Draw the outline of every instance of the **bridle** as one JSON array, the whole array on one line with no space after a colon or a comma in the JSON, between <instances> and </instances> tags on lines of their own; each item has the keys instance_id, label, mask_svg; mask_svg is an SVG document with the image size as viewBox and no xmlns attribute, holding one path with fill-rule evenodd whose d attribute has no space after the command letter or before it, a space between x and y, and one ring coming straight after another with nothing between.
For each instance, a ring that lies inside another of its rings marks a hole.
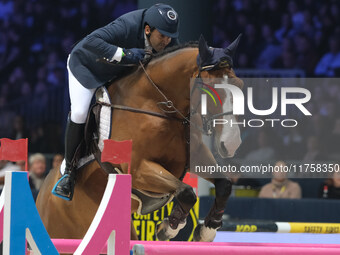
<instances>
[{"instance_id":1,"label":"bridle","mask_svg":"<svg viewBox=\"0 0 340 255\"><path fill-rule=\"evenodd\" d=\"M214 119L223 116L231 115L234 113L231 111L227 111L229 112L224 112L216 114L209 114L205 115L205 116L201 115L203 130L202 134L204 134L208 136L211 136L214 132L212 131L214 131L212 123ZM200 67L200 63L199 66L199 71L195 78L195 82L190 93L190 95L191 99L196 89L200 88L199 84L206 85L202 82L198 82L198 79L201 79L201 72L208 68L213 67L211 66ZM201 100L199 100L195 107L191 110L190 117L198 112L198 108L201 104ZM229 67L229 65L226 65L224 60L217 64L217 69L226 68L224 67Z\"/></svg>"}]
</instances>

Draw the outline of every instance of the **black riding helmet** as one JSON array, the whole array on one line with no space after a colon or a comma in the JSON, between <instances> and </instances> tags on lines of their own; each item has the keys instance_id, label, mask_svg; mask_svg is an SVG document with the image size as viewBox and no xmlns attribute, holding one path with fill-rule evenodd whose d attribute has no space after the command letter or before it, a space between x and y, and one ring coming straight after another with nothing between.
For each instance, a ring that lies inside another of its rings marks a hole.
<instances>
[{"instance_id":1,"label":"black riding helmet","mask_svg":"<svg viewBox=\"0 0 340 255\"><path fill-rule=\"evenodd\" d=\"M151 28L155 28L162 34L169 37L173 38L177 38L179 33L178 34L178 30L179 18L177 13L171 6L164 4L160 4L160 3L152 6L148 9L146 10L144 18L144 22L150 26Z\"/></svg>"}]
</instances>

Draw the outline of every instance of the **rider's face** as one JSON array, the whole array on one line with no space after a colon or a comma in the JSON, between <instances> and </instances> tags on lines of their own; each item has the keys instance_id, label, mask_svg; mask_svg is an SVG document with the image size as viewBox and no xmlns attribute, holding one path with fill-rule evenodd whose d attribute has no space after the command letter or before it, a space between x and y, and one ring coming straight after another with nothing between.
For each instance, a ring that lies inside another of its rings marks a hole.
<instances>
[{"instance_id":1,"label":"rider's face","mask_svg":"<svg viewBox=\"0 0 340 255\"><path fill-rule=\"evenodd\" d=\"M161 51L171 42L171 38L161 34L157 29L155 29L151 32L149 27L147 26L146 25L145 31L147 35L149 34L148 40L154 50L158 52Z\"/></svg>"}]
</instances>

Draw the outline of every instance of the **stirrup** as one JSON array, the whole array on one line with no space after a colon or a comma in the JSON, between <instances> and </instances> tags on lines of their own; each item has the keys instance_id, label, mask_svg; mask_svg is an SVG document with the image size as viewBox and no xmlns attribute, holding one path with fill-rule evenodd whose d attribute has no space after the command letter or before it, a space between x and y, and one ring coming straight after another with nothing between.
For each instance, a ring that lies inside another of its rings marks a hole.
<instances>
[{"instance_id":1,"label":"stirrup","mask_svg":"<svg viewBox=\"0 0 340 255\"><path fill-rule=\"evenodd\" d=\"M59 179L55 185L52 190L52 194L67 201L71 201L73 197L74 192L74 188L75 184L74 176L72 176L72 173L66 173ZM65 191L65 185L69 185L70 187L70 189L67 194ZM66 182L63 184L61 184L61 182Z\"/></svg>"}]
</instances>

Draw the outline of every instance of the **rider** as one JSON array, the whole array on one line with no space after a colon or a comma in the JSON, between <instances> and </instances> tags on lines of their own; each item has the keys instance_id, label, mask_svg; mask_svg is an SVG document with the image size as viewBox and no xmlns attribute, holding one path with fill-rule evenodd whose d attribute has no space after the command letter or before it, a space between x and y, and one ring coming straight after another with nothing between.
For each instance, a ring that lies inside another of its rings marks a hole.
<instances>
[{"instance_id":1,"label":"rider","mask_svg":"<svg viewBox=\"0 0 340 255\"><path fill-rule=\"evenodd\" d=\"M178 25L179 21L177 12L170 6L163 4L155 4L149 8L137 10L123 15L107 25L94 31L81 40L74 48L69 56L67 64L69 79L69 90L71 105L71 111L68 118L65 134L65 158L66 164L64 173L55 186L52 191L53 194L66 200L72 200L74 190L76 161L75 153L84 135L84 128L91 101L95 90L109 81L120 76L126 71L126 67L119 66L119 63L124 64L138 64L145 56L145 49L152 49L156 52L162 51L166 47L178 44ZM97 59L102 59L118 64L115 65L104 63Z\"/></svg>"}]
</instances>

